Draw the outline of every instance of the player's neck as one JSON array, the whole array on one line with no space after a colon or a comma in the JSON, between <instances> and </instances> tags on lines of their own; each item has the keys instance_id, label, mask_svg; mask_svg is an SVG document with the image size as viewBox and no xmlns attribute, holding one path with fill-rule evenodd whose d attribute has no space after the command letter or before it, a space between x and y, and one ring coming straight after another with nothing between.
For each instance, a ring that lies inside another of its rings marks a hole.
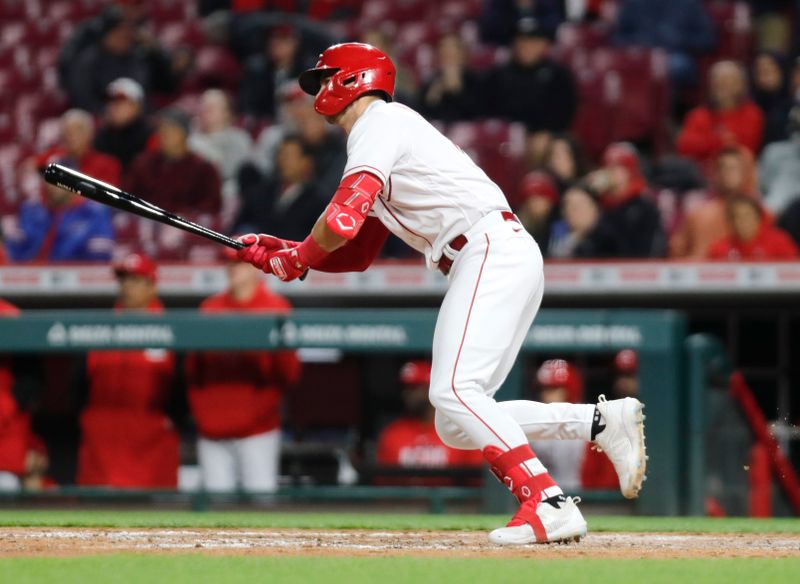
<instances>
[{"instance_id":1,"label":"player's neck","mask_svg":"<svg viewBox=\"0 0 800 584\"><path fill-rule=\"evenodd\" d=\"M360 118L370 105L381 98L374 95L365 95L355 101L349 106L335 119L334 123L342 128L346 134L350 133L357 120Z\"/></svg>"}]
</instances>

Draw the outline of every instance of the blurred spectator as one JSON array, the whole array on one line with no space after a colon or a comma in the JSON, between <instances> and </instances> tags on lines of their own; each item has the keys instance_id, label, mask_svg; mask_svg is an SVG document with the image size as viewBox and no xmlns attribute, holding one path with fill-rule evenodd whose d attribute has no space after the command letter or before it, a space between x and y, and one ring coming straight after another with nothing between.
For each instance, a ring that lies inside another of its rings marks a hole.
<instances>
[{"instance_id":1,"label":"blurred spectator","mask_svg":"<svg viewBox=\"0 0 800 584\"><path fill-rule=\"evenodd\" d=\"M114 236L110 211L107 207L42 181L44 201L26 200L21 206L16 216L4 217L3 228L7 254L12 261L103 261L111 258ZM92 139L92 120L86 113L78 110L69 110L63 117L62 139L64 146L37 157L37 165L41 171L49 162L59 162L113 184L119 184L119 164L112 158L88 149Z\"/></svg>"},{"instance_id":2,"label":"blurred spectator","mask_svg":"<svg viewBox=\"0 0 800 584\"><path fill-rule=\"evenodd\" d=\"M238 188L237 177L240 167L250 158L253 145L249 133L233 125L233 115L227 95L220 89L210 89L203 93L201 100L199 122L199 131L192 133L188 143L190 149L215 166L222 180L223 214L226 225L232 219L238 205Z\"/></svg>"},{"instance_id":3,"label":"blurred spectator","mask_svg":"<svg viewBox=\"0 0 800 584\"><path fill-rule=\"evenodd\" d=\"M130 78L121 78L110 83L107 89L107 98L105 112L105 120L98 130L94 143L96 150L114 157L120 162L123 170L127 170L132 162L146 147L153 132L152 127L145 117L144 112L144 93L140 84Z\"/></svg>"},{"instance_id":4,"label":"blurred spectator","mask_svg":"<svg viewBox=\"0 0 800 584\"><path fill-rule=\"evenodd\" d=\"M779 54L768 52L761 52L755 58L752 69L752 95L755 102L761 109L764 114L764 130L763 145L787 139L787 124L790 110L794 101L790 92L786 68L783 58Z\"/></svg>"},{"instance_id":5,"label":"blurred spectator","mask_svg":"<svg viewBox=\"0 0 800 584\"><path fill-rule=\"evenodd\" d=\"M800 245L800 200L796 200L778 219L777 226L788 233L792 237L796 244Z\"/></svg>"},{"instance_id":6,"label":"blurred spectator","mask_svg":"<svg viewBox=\"0 0 800 584\"><path fill-rule=\"evenodd\" d=\"M234 232L246 232L267 233L286 239L300 241L309 233L311 228L324 209L326 200L318 189L314 180L314 163L313 154L307 144L299 136L289 135L282 141L277 158L277 175L272 179L267 179L253 186L243 193L242 206L236 219Z\"/></svg>"},{"instance_id":7,"label":"blurred spectator","mask_svg":"<svg viewBox=\"0 0 800 584\"><path fill-rule=\"evenodd\" d=\"M603 208L603 222L609 232L616 234L620 249L617 257L628 258L663 257L666 252L666 241L660 215L656 206L644 196L647 189L647 184L641 170L638 154L633 146L627 143L613 143L603 153L603 168L590 174L587 178L588 182L600 195Z\"/></svg>"},{"instance_id":8,"label":"blurred spectator","mask_svg":"<svg viewBox=\"0 0 800 584\"><path fill-rule=\"evenodd\" d=\"M531 442L531 446L554 480L563 488L569 490L579 489L581 485L580 475L587 441L570 439L568 440L536 440ZM583 403L583 380L581 374L573 364L561 359L553 359L543 362L536 374L536 385L539 390L539 401L546 404L557 403Z\"/></svg>"},{"instance_id":9,"label":"blurred spectator","mask_svg":"<svg viewBox=\"0 0 800 584\"><path fill-rule=\"evenodd\" d=\"M738 144L748 148L753 154L757 153L761 145L764 125L764 115L758 107L747 95L747 87L744 71L738 63L731 61L719 61L711 69L709 75L709 104L699 106L689 111L677 139L678 152L704 164L710 163L722 148Z\"/></svg>"},{"instance_id":10,"label":"blurred spectator","mask_svg":"<svg viewBox=\"0 0 800 584\"><path fill-rule=\"evenodd\" d=\"M534 18L549 30L555 31L565 19L565 9L563 0L484 0L479 23L480 27L481 38L484 42L507 45L512 42L515 32L517 23L524 18Z\"/></svg>"},{"instance_id":11,"label":"blurred spectator","mask_svg":"<svg viewBox=\"0 0 800 584\"><path fill-rule=\"evenodd\" d=\"M0 356L0 491L16 491L20 489L22 477L27 473L27 444L30 431L30 422L27 414L19 406L13 392L15 379L11 359L5 356ZM0 298L0 319L15 317L19 314L19 310L13 305Z\"/></svg>"},{"instance_id":12,"label":"blurred spectator","mask_svg":"<svg viewBox=\"0 0 800 584\"><path fill-rule=\"evenodd\" d=\"M402 59L398 59L392 37L386 28L382 29L378 28L373 28L362 33L362 42L373 46L381 50L391 58L396 68L396 76L394 100L411 106L415 106L415 99L418 94L418 82L415 71L405 65Z\"/></svg>"},{"instance_id":13,"label":"blurred spectator","mask_svg":"<svg viewBox=\"0 0 800 584\"><path fill-rule=\"evenodd\" d=\"M547 130L555 132L565 132L570 126L577 107L577 94L574 80L569 70L552 60L548 55L554 32L532 18L525 18L518 22L512 48L511 62L496 67L488 73L485 83L483 101L486 115L524 122L530 131Z\"/></svg>"},{"instance_id":14,"label":"blurred spectator","mask_svg":"<svg viewBox=\"0 0 800 584\"><path fill-rule=\"evenodd\" d=\"M298 135L307 144L314 160L314 183L318 190L326 197L330 197L338 187L343 173L347 158L346 137L338 128L326 122L324 117L316 113L311 102L306 101L306 107L302 107L299 112L298 123Z\"/></svg>"},{"instance_id":15,"label":"blurred spectator","mask_svg":"<svg viewBox=\"0 0 800 584\"><path fill-rule=\"evenodd\" d=\"M131 78L141 84L147 96L152 92L170 92L176 88L178 80L171 58L149 38L142 38L142 30L137 22L132 22L119 7L113 6L103 11L96 26L98 34L90 39L84 39L80 42L87 45L72 54L68 63L62 56L65 64L72 63L66 68L63 82L71 104L95 113L101 112L105 101L107 86L114 80L122 77Z\"/></svg>"},{"instance_id":16,"label":"blurred spectator","mask_svg":"<svg viewBox=\"0 0 800 584\"><path fill-rule=\"evenodd\" d=\"M631 397L638 398L639 392L638 378L639 358L636 351L629 349L625 349L620 351L615 355L613 364L616 375L613 386L613 395L614 399L621 399L627 397Z\"/></svg>"},{"instance_id":17,"label":"blurred spectator","mask_svg":"<svg viewBox=\"0 0 800 584\"><path fill-rule=\"evenodd\" d=\"M524 163L528 170L542 170L546 168L551 145L553 140L553 135L550 131L541 130L539 131L527 131L525 140Z\"/></svg>"},{"instance_id":18,"label":"blurred spectator","mask_svg":"<svg viewBox=\"0 0 800 584\"><path fill-rule=\"evenodd\" d=\"M602 221L602 210L599 202L591 190L585 185L579 183L566 190L561 200L561 219L552 224L549 240L546 247L548 256L555 258L598 258L619 257L622 247L619 239L622 235L611 230L607 222Z\"/></svg>"},{"instance_id":19,"label":"blurred spectator","mask_svg":"<svg viewBox=\"0 0 800 584\"><path fill-rule=\"evenodd\" d=\"M87 355L88 401L80 416L81 440L78 457L77 483L81 485L96 485L126 488L176 488L179 460L179 437L165 411L170 395L175 373L175 359L173 353L160 349L119 351L90 351ZM115 310L157 313L164 310L156 294L156 265L146 256L131 254L114 267L119 283L119 293Z\"/></svg>"},{"instance_id":20,"label":"blurred spectator","mask_svg":"<svg viewBox=\"0 0 800 584\"><path fill-rule=\"evenodd\" d=\"M275 162L277 158L277 152L284 137L289 134L297 134L300 130L300 122L305 110L309 110L315 113L313 109L314 98L303 92L296 80L289 80L281 85L278 91L278 107L275 124L270 125L263 129L257 139L251 160L257 170L269 178L275 171Z\"/></svg>"},{"instance_id":21,"label":"blurred spectator","mask_svg":"<svg viewBox=\"0 0 800 584\"><path fill-rule=\"evenodd\" d=\"M190 408L198 429L197 453L204 489L213 492L235 492L238 488L251 492L271 492L277 490L280 452L281 401L284 390L299 379L301 366L295 352L238 351L188 354L185 364ZM199 310L210 313L248 312L288 314L291 307L288 301L268 289L259 270L237 260L235 251L225 248L228 290L204 300Z\"/></svg>"},{"instance_id":22,"label":"blurred spectator","mask_svg":"<svg viewBox=\"0 0 800 584\"><path fill-rule=\"evenodd\" d=\"M579 142L570 133L561 133L552 137L544 159L545 168L555 180L559 191L563 193L567 187L583 177L587 172L589 167Z\"/></svg>"},{"instance_id":23,"label":"blurred spectator","mask_svg":"<svg viewBox=\"0 0 800 584\"><path fill-rule=\"evenodd\" d=\"M294 79L311 64L304 61L300 47L300 37L297 31L289 25L273 27L269 32L263 52L249 57L245 63L239 94L238 108L241 113L263 118L274 118L276 114L277 96L278 89L286 80Z\"/></svg>"},{"instance_id":24,"label":"blurred spectator","mask_svg":"<svg viewBox=\"0 0 800 584\"><path fill-rule=\"evenodd\" d=\"M218 217L221 209L220 180L218 173L212 165L189 150L188 145L188 137L190 129L190 120L186 113L176 108L164 109L159 115L157 129L158 149L154 151L145 151L135 159L126 177L125 189L134 193L140 193L153 203L175 213L207 213Z\"/></svg>"},{"instance_id":25,"label":"blurred spectator","mask_svg":"<svg viewBox=\"0 0 800 584\"><path fill-rule=\"evenodd\" d=\"M376 456L378 465L389 467L403 467L416 468L479 467L483 464L480 450L457 450L443 444L436 431L434 420L435 411L429 402L428 393L430 381L431 365L429 361L420 360L407 362L400 371L400 378L404 408L404 415L386 426L379 435ZM440 485L444 482L438 477L398 477L391 479L381 477L380 484L396 483L422 485Z\"/></svg>"},{"instance_id":26,"label":"blurred spectator","mask_svg":"<svg viewBox=\"0 0 800 584\"><path fill-rule=\"evenodd\" d=\"M685 87L695 85L697 81L697 71L695 59L699 54L710 51L717 44L717 35L712 22L702 0L624 0L620 5L614 38L617 43L624 46L641 46L663 48L668 54L668 74L673 83L679 87Z\"/></svg>"},{"instance_id":27,"label":"blurred spectator","mask_svg":"<svg viewBox=\"0 0 800 584\"><path fill-rule=\"evenodd\" d=\"M729 235L710 246L708 257L715 260L750 261L788 260L798 258L798 247L787 233L773 225L771 219L758 201L750 197L737 197L728 200L726 205Z\"/></svg>"},{"instance_id":28,"label":"blurred spectator","mask_svg":"<svg viewBox=\"0 0 800 584\"><path fill-rule=\"evenodd\" d=\"M791 109L787 126L788 139L768 145L762 154L759 163L759 177L765 205L775 214L782 214L800 195L800 106L796 106Z\"/></svg>"},{"instance_id":29,"label":"blurred spectator","mask_svg":"<svg viewBox=\"0 0 800 584\"><path fill-rule=\"evenodd\" d=\"M468 68L466 50L459 36L454 33L444 34L439 40L437 52L438 57L437 70L422 88L418 101L420 105L420 112L428 118L450 122L471 119L478 113L480 104L480 82L478 76Z\"/></svg>"},{"instance_id":30,"label":"blurred spectator","mask_svg":"<svg viewBox=\"0 0 800 584\"><path fill-rule=\"evenodd\" d=\"M524 177L519 189L520 203L516 210L519 219L528 232L534 237L545 255L550 233L559 205L559 195L555 184L547 173L540 171L532 171Z\"/></svg>"},{"instance_id":31,"label":"blurred spectator","mask_svg":"<svg viewBox=\"0 0 800 584\"><path fill-rule=\"evenodd\" d=\"M743 196L753 198L758 198L756 170L753 157L746 148L733 146L723 149L716 157L711 188L707 200L687 210L685 217L671 237L669 244L671 257L698 260L706 258L711 244L728 235L728 226L725 207L727 200Z\"/></svg>"}]
</instances>

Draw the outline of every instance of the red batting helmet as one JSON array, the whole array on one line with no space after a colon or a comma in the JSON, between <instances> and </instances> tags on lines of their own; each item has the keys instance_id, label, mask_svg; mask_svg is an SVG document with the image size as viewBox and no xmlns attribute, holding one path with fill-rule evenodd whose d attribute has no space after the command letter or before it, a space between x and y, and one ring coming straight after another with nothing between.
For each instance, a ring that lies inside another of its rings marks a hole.
<instances>
[{"instance_id":1,"label":"red batting helmet","mask_svg":"<svg viewBox=\"0 0 800 584\"><path fill-rule=\"evenodd\" d=\"M581 374L574 365L562 359L552 359L546 361L542 364L537 372L537 382L543 389L556 388L564 388L567 395L567 401L571 403L578 403L582 400L583 392L583 382Z\"/></svg>"},{"instance_id":2,"label":"red batting helmet","mask_svg":"<svg viewBox=\"0 0 800 584\"><path fill-rule=\"evenodd\" d=\"M431 362L423 360L411 361L403 365L400 372L400 380L403 385L429 385L431 373Z\"/></svg>"},{"instance_id":3,"label":"red batting helmet","mask_svg":"<svg viewBox=\"0 0 800 584\"><path fill-rule=\"evenodd\" d=\"M300 86L306 93L316 96L314 105L317 112L325 116L338 114L359 97L369 92L381 92L390 102L394 92L396 70L390 58L382 51L370 45L361 43L342 43L330 47L321 54L315 67L301 73L299 80ZM327 77L323 86L322 80Z\"/></svg>"}]
</instances>

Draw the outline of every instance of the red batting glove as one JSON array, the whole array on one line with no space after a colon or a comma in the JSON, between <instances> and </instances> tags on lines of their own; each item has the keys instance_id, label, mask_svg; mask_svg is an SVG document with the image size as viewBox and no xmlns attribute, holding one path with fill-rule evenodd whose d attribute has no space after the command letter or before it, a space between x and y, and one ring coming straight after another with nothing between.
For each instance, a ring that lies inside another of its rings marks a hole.
<instances>
[{"instance_id":1,"label":"red batting glove","mask_svg":"<svg viewBox=\"0 0 800 584\"><path fill-rule=\"evenodd\" d=\"M268 261L270 254L279 250L287 249L298 246L298 242L291 241L264 234L247 234L237 239L248 246L237 251L237 255L240 260L250 263L256 267L267 273L271 273Z\"/></svg>"},{"instance_id":2,"label":"red batting glove","mask_svg":"<svg viewBox=\"0 0 800 584\"><path fill-rule=\"evenodd\" d=\"M283 281L291 281L304 275L308 269L326 257L330 253L325 250L309 235L302 243L288 249L283 249L270 253L268 261L270 271Z\"/></svg>"}]
</instances>

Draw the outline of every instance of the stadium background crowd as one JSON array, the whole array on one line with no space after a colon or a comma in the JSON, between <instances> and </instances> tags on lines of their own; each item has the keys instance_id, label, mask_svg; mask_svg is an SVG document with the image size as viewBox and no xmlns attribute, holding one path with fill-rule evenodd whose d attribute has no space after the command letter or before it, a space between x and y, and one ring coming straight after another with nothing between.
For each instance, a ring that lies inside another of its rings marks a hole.
<instances>
[{"instance_id":1,"label":"stadium background crowd","mask_svg":"<svg viewBox=\"0 0 800 584\"><path fill-rule=\"evenodd\" d=\"M472 157L502 187L515 211L550 260L629 258L709 260L785 260L798 258L800 219L800 60L796 60L797 3L708 0L218 0L118 0L30 1L0 0L0 209L4 251L0 261L9 263L106 262L113 260L120 286L116 310L163 310L156 294L156 262L224 262L229 277L229 290L205 301L201 310L289 310L288 304L216 247L178 231L108 209L44 184L38 171L55 160L122 187L202 224L233 234L256 231L300 241L304 237L338 184L346 157L344 138L313 111L313 99L300 91L295 79L333 41L359 39L384 49L398 64L397 100L421 111ZM75 360L48 356L46 364L0 361L0 465L31 485L47 485L47 447L31 431L25 402L12 403L30 385L45 386L59 408L80 413L81 442L76 456L67 452L75 442L51 432L47 446L57 446L56 480L91 485L175 487L182 446L174 421L191 411L204 486L220 491L240 486L259 491L274 490L282 393L299 379L300 366L294 354L174 355L165 351L91 352L74 376ZM424 362L416 362L417 374L399 379L404 398L387 400L407 414L377 439L377 461L388 465L410 461L416 466L451 460L433 431L425 401L409 386L425 387ZM561 475L567 483L614 488L605 463L580 444L552 453L551 466L572 459ZM528 397L577 400L585 398L578 368L559 360L543 364ZM400 241L391 238L382 256L414 260ZM628 381L635 380L635 365L603 364ZM353 363L344 363L337 384L355 386ZM130 442L118 449L119 435Z\"/></svg>"}]
</instances>

